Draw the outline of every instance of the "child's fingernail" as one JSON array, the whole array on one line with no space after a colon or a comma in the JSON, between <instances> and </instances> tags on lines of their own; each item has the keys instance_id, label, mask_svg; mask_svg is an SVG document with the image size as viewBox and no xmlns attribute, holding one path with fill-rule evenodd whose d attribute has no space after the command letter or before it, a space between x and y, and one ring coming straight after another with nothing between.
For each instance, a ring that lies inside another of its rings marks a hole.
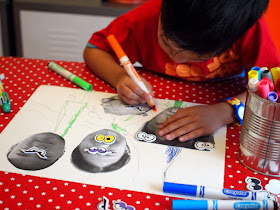
<instances>
[{"instance_id":1,"label":"child's fingernail","mask_svg":"<svg viewBox=\"0 0 280 210\"><path fill-rule=\"evenodd\" d=\"M158 133L161 137L163 135L163 131L159 131Z\"/></svg>"},{"instance_id":2,"label":"child's fingernail","mask_svg":"<svg viewBox=\"0 0 280 210\"><path fill-rule=\"evenodd\" d=\"M184 141L189 140L185 137L179 137L179 141L183 142Z\"/></svg>"}]
</instances>

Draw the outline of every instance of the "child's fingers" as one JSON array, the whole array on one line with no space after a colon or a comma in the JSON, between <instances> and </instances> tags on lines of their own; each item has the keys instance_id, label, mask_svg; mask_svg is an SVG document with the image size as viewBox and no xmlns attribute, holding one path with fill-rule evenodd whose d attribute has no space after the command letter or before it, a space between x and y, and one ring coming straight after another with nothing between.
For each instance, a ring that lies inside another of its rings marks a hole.
<instances>
[{"instance_id":1,"label":"child's fingers","mask_svg":"<svg viewBox=\"0 0 280 210\"><path fill-rule=\"evenodd\" d=\"M121 100L123 100L126 104L135 105L139 104L139 102L135 100L133 100L129 98L128 99L125 95L121 94L120 96Z\"/></svg>"},{"instance_id":2,"label":"child's fingers","mask_svg":"<svg viewBox=\"0 0 280 210\"><path fill-rule=\"evenodd\" d=\"M201 128L197 129L196 129L184 135L179 137L179 141L183 142L193 139L197 138L201 136L206 135L205 133L204 135L204 130Z\"/></svg>"},{"instance_id":3,"label":"child's fingers","mask_svg":"<svg viewBox=\"0 0 280 210\"><path fill-rule=\"evenodd\" d=\"M197 129L199 128L197 126L195 122L191 123L179 128L171 133L167 134L165 137L166 140L172 140L176 138L178 138L184 135L192 132Z\"/></svg>"},{"instance_id":4,"label":"child's fingers","mask_svg":"<svg viewBox=\"0 0 280 210\"><path fill-rule=\"evenodd\" d=\"M175 114L171 116L164 122L160 125L160 129L162 129L166 127L172 123L173 123L182 118L184 118L188 116L189 114L188 115L188 110L187 108L183 110L178 110Z\"/></svg>"},{"instance_id":5,"label":"child's fingers","mask_svg":"<svg viewBox=\"0 0 280 210\"><path fill-rule=\"evenodd\" d=\"M192 130L197 129L197 126L190 117L185 117L187 118L183 118L175 122L170 124L166 127L159 131L159 135L161 136L165 136L165 139L168 140L172 140L182 135L192 131Z\"/></svg>"},{"instance_id":6,"label":"child's fingers","mask_svg":"<svg viewBox=\"0 0 280 210\"><path fill-rule=\"evenodd\" d=\"M126 86L122 86L122 88L117 92L121 95L122 95L123 100L127 100L125 102L130 104L134 103L131 101L136 101L137 103L135 104L144 103L145 103L145 100L140 97L137 93L139 93L139 90L136 90L137 88L133 90L130 87ZM141 90L140 93L142 93Z\"/></svg>"}]
</instances>

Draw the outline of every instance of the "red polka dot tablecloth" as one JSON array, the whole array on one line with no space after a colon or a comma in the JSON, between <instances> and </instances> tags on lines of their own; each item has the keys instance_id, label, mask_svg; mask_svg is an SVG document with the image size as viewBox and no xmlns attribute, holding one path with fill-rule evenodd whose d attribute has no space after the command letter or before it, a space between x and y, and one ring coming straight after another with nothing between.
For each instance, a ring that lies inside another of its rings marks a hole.
<instances>
[{"instance_id":1,"label":"red polka dot tablecloth","mask_svg":"<svg viewBox=\"0 0 280 210\"><path fill-rule=\"evenodd\" d=\"M132 206L136 209L152 210L161 209L171 209L171 204L174 197L157 195L91 185L60 180L51 179L0 171L0 209L97 209L97 205L105 205L106 201L110 207L107 209L113 209L113 202L125 202L128 207ZM0 73L5 75L3 82L5 90L9 95L12 104L10 113L4 113L0 109L0 134L37 88L41 85L51 85L78 88L78 87L64 78L49 70L47 66L49 60L42 60L8 57L0 57ZM153 86L156 98L187 101L196 103L209 104L217 103L223 99L239 93L245 90L246 80L239 78L215 82L208 82L204 83L194 82L189 82L163 75L155 74L139 68L139 74L147 79ZM248 169L241 164L238 159L236 153L239 146L240 127L228 125L227 129L224 185L225 188L241 190L246 190L245 177L255 177L259 179L263 188L272 179L280 179L259 174ZM56 63L92 84L94 90L113 93L117 93L112 87L92 74L83 62L55 61ZM0 135L0 146L1 144L1 133Z\"/></svg>"}]
</instances>

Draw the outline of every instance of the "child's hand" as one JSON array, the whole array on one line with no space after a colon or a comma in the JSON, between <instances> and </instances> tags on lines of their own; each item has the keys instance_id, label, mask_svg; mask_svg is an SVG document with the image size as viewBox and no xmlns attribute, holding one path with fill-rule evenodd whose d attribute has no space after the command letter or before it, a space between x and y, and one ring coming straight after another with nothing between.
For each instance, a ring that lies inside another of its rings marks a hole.
<instances>
[{"instance_id":1,"label":"child's hand","mask_svg":"<svg viewBox=\"0 0 280 210\"><path fill-rule=\"evenodd\" d=\"M120 97L125 103L133 105L141 104L146 103L146 101L150 98L149 94L144 91L126 74L122 75L124 76L121 76L116 86L117 92ZM151 84L148 82L142 77L141 78L148 89L152 94L153 96L153 90Z\"/></svg>"},{"instance_id":2,"label":"child's hand","mask_svg":"<svg viewBox=\"0 0 280 210\"><path fill-rule=\"evenodd\" d=\"M217 104L208 106L204 105L195 106L182 109L180 109L173 115L171 117L161 124L159 134L161 136L165 136L165 140L172 140L179 137L179 141L183 142L189 140L202 136L208 135L214 132L222 126L234 121L232 108L225 103L221 103Z\"/></svg>"}]
</instances>

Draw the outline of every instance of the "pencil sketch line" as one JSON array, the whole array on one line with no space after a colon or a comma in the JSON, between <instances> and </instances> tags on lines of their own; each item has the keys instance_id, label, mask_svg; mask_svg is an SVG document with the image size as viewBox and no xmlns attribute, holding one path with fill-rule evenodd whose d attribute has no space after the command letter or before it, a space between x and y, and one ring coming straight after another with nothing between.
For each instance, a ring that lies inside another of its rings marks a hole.
<instances>
[{"instance_id":1,"label":"pencil sketch line","mask_svg":"<svg viewBox=\"0 0 280 210\"><path fill-rule=\"evenodd\" d=\"M60 121L59 119L57 123L54 131L56 132L58 128L59 127L61 122L62 122L63 119L66 114L66 107L68 106L69 102L70 101L66 101L64 107L63 105L63 109L61 109L65 111L62 111L62 118L61 116ZM59 116L61 114L60 112Z\"/></svg>"}]
</instances>

